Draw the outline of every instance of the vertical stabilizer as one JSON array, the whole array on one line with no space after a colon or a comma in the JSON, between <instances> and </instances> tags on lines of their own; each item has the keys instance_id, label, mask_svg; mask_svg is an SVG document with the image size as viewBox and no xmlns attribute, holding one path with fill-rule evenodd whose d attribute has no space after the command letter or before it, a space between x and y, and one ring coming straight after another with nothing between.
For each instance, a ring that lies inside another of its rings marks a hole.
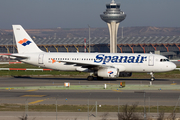
<instances>
[{"instance_id":1,"label":"vertical stabilizer","mask_svg":"<svg viewBox=\"0 0 180 120\"><path fill-rule=\"evenodd\" d=\"M18 53L31 53L44 52L38 48L38 47L27 33L23 28L21 25L12 25L14 34L15 36L16 44L18 49Z\"/></svg>"}]
</instances>

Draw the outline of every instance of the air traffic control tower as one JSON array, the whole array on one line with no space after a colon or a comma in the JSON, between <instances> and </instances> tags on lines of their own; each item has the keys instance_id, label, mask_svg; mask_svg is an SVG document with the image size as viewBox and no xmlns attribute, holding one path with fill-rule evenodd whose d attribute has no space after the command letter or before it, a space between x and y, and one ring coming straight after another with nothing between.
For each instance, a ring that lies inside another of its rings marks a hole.
<instances>
[{"instance_id":1,"label":"air traffic control tower","mask_svg":"<svg viewBox=\"0 0 180 120\"><path fill-rule=\"evenodd\" d=\"M124 20L126 18L126 14L122 11L120 9L120 4L116 4L114 0L111 0L113 1L109 4L106 4L106 8L107 8L105 12L104 13L100 15L101 19L107 23L108 25L109 30L110 34L110 53L117 53L117 35L118 29L120 22Z\"/></svg>"}]
</instances>

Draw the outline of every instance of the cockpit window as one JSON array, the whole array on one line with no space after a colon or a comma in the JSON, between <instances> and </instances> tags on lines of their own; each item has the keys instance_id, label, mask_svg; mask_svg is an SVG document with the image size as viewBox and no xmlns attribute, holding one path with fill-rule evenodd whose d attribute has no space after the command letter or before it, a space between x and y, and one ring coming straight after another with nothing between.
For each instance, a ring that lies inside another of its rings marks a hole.
<instances>
[{"instance_id":1,"label":"cockpit window","mask_svg":"<svg viewBox=\"0 0 180 120\"><path fill-rule=\"evenodd\" d=\"M160 59L160 62L164 62L169 61L169 59Z\"/></svg>"}]
</instances>

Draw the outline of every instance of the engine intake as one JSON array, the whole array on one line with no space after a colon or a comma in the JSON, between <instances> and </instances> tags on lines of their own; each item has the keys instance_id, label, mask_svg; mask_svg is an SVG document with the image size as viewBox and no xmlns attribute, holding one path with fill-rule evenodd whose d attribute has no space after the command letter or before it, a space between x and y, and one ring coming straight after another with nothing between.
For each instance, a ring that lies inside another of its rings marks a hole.
<instances>
[{"instance_id":1,"label":"engine intake","mask_svg":"<svg viewBox=\"0 0 180 120\"><path fill-rule=\"evenodd\" d=\"M115 68L109 68L105 69L99 69L97 72L97 76L102 77L111 78L115 78L119 76L119 70Z\"/></svg>"}]
</instances>

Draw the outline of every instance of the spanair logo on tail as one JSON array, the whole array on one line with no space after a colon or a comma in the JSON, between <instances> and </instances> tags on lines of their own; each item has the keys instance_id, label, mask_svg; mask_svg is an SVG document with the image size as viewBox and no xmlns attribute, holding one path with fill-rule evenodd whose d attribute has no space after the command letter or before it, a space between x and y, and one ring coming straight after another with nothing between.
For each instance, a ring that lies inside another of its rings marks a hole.
<instances>
[{"instance_id":1,"label":"spanair logo on tail","mask_svg":"<svg viewBox=\"0 0 180 120\"><path fill-rule=\"evenodd\" d=\"M18 43L24 46L29 45L31 42L32 44L32 42L25 38L24 39L19 41Z\"/></svg>"}]
</instances>

